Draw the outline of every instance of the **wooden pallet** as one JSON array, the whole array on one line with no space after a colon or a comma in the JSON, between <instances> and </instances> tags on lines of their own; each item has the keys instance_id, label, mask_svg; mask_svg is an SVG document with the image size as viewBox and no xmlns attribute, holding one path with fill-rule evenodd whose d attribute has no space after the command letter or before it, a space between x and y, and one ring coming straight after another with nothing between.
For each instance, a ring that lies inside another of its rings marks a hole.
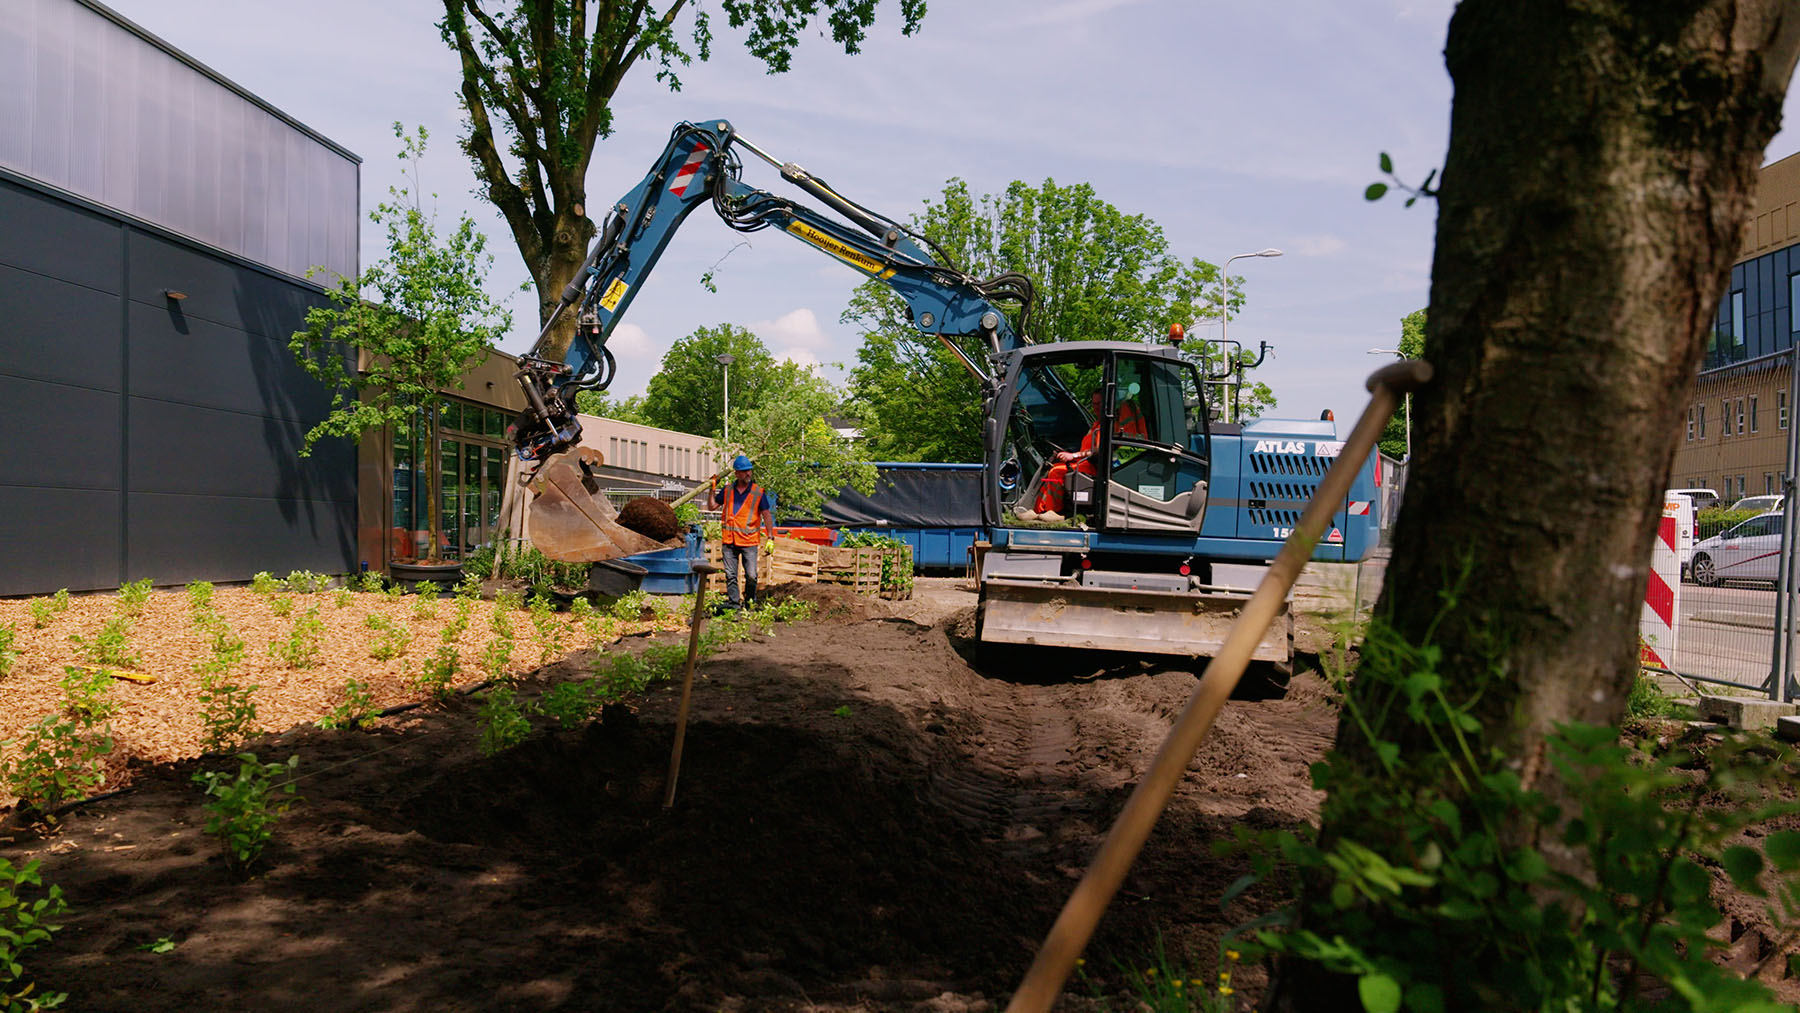
<instances>
[{"instance_id":1,"label":"wooden pallet","mask_svg":"<svg viewBox=\"0 0 1800 1013\"><path fill-rule=\"evenodd\" d=\"M819 547L799 539L776 538L774 552L761 554L758 560L758 585L767 586L786 582L813 583L819 580ZM708 592L722 592L725 586L723 567L722 544L710 541L706 547L706 557L709 563L722 570L707 577Z\"/></svg>"},{"instance_id":2,"label":"wooden pallet","mask_svg":"<svg viewBox=\"0 0 1800 1013\"><path fill-rule=\"evenodd\" d=\"M818 582L847 586L857 593L875 595L880 593L882 585L882 550L875 548L854 548L822 547L819 554L817 574Z\"/></svg>"}]
</instances>

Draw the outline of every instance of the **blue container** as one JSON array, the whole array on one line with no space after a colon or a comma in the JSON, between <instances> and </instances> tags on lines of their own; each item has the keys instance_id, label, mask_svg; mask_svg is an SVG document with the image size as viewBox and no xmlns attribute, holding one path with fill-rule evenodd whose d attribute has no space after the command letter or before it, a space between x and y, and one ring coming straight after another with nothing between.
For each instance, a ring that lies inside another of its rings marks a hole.
<instances>
[{"instance_id":1,"label":"blue container","mask_svg":"<svg viewBox=\"0 0 1800 1013\"><path fill-rule=\"evenodd\" d=\"M912 546L915 570L963 570L967 563L969 550L977 539L984 537L984 529L979 527L905 527L879 525L842 528L839 536L856 532L865 532L898 539Z\"/></svg>"},{"instance_id":2,"label":"blue container","mask_svg":"<svg viewBox=\"0 0 1800 1013\"><path fill-rule=\"evenodd\" d=\"M699 576L693 572L693 566L705 559L704 547L699 528L693 525L687 532L687 545L623 557L621 561L641 567L646 571L639 588L647 593L677 595L693 593L697 589Z\"/></svg>"}]
</instances>

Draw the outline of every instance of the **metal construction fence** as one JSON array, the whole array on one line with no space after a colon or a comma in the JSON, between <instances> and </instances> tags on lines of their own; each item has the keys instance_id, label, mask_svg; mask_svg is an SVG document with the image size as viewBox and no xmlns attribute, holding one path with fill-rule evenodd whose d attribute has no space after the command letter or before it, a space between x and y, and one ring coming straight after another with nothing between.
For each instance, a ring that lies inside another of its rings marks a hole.
<instances>
[{"instance_id":1,"label":"metal construction fence","mask_svg":"<svg viewBox=\"0 0 1800 1013\"><path fill-rule=\"evenodd\" d=\"M1715 513L1694 524L1691 550L1684 545L1679 551L1681 578L1665 591L1664 608L1673 618L1661 649L1664 666L1647 666L1699 681L1736 686L1780 700L1795 700L1795 645L1800 644L1800 581L1796 581L1794 499L1790 494L1796 470L1796 428L1790 418L1795 396L1793 355L1784 353L1703 374L1696 382L1686 412L1686 432L1671 481L1671 488L1715 490L1721 507L1731 507L1747 497L1769 496L1723 518ZM1652 598L1657 594L1658 578L1652 578Z\"/></svg>"}]
</instances>

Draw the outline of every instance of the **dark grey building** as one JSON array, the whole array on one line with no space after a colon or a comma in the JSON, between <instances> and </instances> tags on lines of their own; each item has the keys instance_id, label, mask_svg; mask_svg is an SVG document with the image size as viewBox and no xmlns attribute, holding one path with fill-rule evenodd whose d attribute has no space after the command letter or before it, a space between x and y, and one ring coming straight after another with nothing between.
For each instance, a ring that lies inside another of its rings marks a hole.
<instances>
[{"instance_id":1,"label":"dark grey building","mask_svg":"<svg viewBox=\"0 0 1800 1013\"><path fill-rule=\"evenodd\" d=\"M356 275L360 159L104 7L86 0L0 0L0 434L0 596L115 586L123 580L244 580L257 570L340 572L356 567L356 448L344 440L321 440L310 459L296 455L303 434L327 412L327 393L296 365L286 343L309 307L326 301L306 271L321 266L320 280Z\"/></svg>"}]
</instances>

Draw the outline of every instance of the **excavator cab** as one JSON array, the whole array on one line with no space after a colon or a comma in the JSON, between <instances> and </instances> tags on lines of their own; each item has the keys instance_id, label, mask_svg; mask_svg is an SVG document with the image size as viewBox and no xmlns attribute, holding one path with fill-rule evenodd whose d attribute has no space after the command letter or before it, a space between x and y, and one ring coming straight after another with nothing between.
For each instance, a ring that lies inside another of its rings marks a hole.
<instances>
[{"instance_id":1,"label":"excavator cab","mask_svg":"<svg viewBox=\"0 0 1800 1013\"><path fill-rule=\"evenodd\" d=\"M1207 505L1210 441L1206 412L1198 407L1202 380L1197 370L1174 351L1121 342L1083 342L1027 347L1003 356L1004 367L985 438L989 480L983 496L989 525L1036 527L1084 526L1108 532L1198 535Z\"/></svg>"}]
</instances>

